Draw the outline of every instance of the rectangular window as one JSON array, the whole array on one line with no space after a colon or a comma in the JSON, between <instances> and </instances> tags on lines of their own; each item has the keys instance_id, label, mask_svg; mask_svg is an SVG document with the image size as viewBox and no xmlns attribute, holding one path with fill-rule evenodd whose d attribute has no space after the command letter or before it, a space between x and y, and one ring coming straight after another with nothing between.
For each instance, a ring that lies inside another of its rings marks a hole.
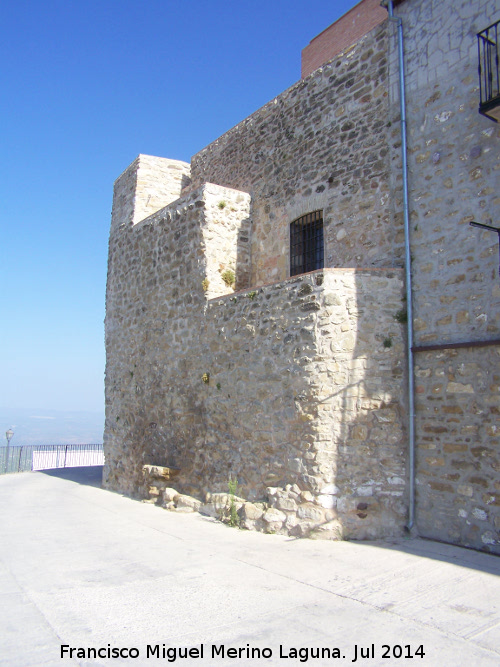
<instances>
[{"instance_id":1,"label":"rectangular window","mask_svg":"<svg viewBox=\"0 0 500 667\"><path fill-rule=\"evenodd\" d=\"M305 215L292 222L290 226L290 276L292 276L323 268L324 264L323 218L321 209Z\"/></svg>"}]
</instances>

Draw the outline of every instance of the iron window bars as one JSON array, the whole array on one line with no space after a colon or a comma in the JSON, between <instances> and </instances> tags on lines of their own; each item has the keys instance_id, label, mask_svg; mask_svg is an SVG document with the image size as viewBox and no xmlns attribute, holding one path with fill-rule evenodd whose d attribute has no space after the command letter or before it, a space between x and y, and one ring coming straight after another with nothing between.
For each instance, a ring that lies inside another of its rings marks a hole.
<instances>
[{"instance_id":1,"label":"iron window bars","mask_svg":"<svg viewBox=\"0 0 500 667\"><path fill-rule=\"evenodd\" d=\"M498 21L477 34L478 40L478 67L480 90L480 97L479 112L496 122L500 122L500 86L499 63L499 46L498 37L500 21Z\"/></svg>"},{"instance_id":2,"label":"iron window bars","mask_svg":"<svg viewBox=\"0 0 500 667\"><path fill-rule=\"evenodd\" d=\"M323 216L321 209L307 214L293 221L290 226L290 276L292 276L323 268L324 264Z\"/></svg>"}]
</instances>

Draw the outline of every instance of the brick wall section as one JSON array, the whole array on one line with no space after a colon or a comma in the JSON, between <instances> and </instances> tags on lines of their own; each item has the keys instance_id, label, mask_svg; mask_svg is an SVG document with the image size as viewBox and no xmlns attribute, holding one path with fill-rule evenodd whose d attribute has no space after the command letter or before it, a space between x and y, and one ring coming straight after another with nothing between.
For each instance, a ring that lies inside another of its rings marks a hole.
<instances>
[{"instance_id":1,"label":"brick wall section","mask_svg":"<svg viewBox=\"0 0 500 667\"><path fill-rule=\"evenodd\" d=\"M387 11L380 6L380 0L363 0L312 40L302 51L301 75L304 79L315 70L331 60L340 53L358 41L380 23L387 19Z\"/></svg>"}]
</instances>

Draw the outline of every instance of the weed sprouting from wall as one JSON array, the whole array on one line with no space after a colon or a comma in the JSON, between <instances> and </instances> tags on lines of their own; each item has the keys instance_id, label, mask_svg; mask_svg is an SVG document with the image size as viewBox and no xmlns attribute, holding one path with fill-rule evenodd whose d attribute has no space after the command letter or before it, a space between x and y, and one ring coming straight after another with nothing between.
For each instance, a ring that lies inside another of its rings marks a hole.
<instances>
[{"instance_id":1,"label":"weed sprouting from wall","mask_svg":"<svg viewBox=\"0 0 500 667\"><path fill-rule=\"evenodd\" d=\"M240 521L237 511L235 501L235 497L238 492L238 483L237 478L233 478L229 475L228 483L228 487L230 503L229 518L229 525L232 527L239 527Z\"/></svg>"},{"instance_id":2,"label":"weed sprouting from wall","mask_svg":"<svg viewBox=\"0 0 500 667\"><path fill-rule=\"evenodd\" d=\"M224 282L228 287L232 287L234 285L235 281L235 276L234 272L230 269L226 269L221 275L222 278Z\"/></svg>"},{"instance_id":3,"label":"weed sprouting from wall","mask_svg":"<svg viewBox=\"0 0 500 667\"><path fill-rule=\"evenodd\" d=\"M401 324L406 324L408 320L407 311L406 309L399 309L394 316L394 319Z\"/></svg>"}]
</instances>

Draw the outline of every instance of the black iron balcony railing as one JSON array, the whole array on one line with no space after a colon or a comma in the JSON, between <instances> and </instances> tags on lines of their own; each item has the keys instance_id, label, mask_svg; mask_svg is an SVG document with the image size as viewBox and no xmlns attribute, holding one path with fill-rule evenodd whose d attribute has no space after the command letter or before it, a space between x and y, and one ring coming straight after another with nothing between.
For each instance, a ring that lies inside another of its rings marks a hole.
<instances>
[{"instance_id":1,"label":"black iron balcony railing","mask_svg":"<svg viewBox=\"0 0 500 667\"><path fill-rule=\"evenodd\" d=\"M499 61L499 43L498 41L500 20L477 34L478 40L478 57L479 61L478 65L480 89L480 97L479 112L496 122L500 122L500 84Z\"/></svg>"}]
</instances>

